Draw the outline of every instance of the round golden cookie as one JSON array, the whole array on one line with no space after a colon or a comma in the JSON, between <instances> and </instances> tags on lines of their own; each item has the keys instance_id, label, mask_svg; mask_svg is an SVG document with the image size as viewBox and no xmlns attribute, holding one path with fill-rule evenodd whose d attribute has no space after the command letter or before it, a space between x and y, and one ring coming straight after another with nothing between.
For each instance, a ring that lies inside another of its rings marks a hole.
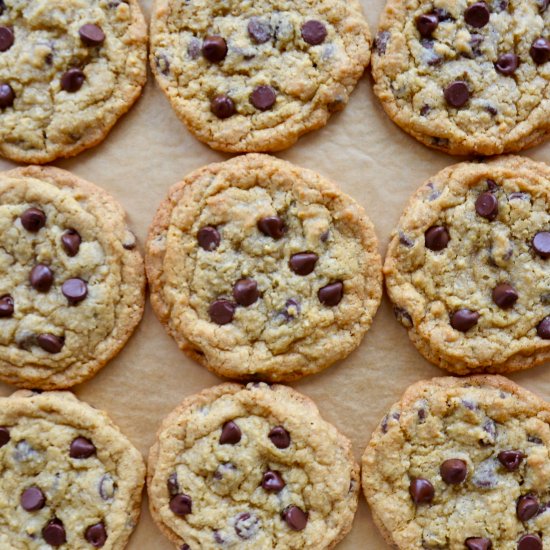
<instances>
[{"instance_id":1,"label":"round golden cookie","mask_svg":"<svg viewBox=\"0 0 550 550\"><path fill-rule=\"evenodd\" d=\"M387 289L397 317L408 330L412 342L428 360L454 373L465 374L476 372L505 373L527 368L548 361L550 355L550 166L519 157L503 157L484 163L461 163L445 169L432 178L413 195L392 235L384 267Z\"/></svg>"},{"instance_id":2,"label":"round golden cookie","mask_svg":"<svg viewBox=\"0 0 550 550\"><path fill-rule=\"evenodd\" d=\"M161 530L180 550L228 548L244 550L268 549L289 550L331 549L349 532L357 506L359 483L359 469L353 458L350 442L333 426L322 419L315 404L305 396L285 386L258 383L249 385L223 384L206 390L187 399L164 420L149 456L148 471L148 488L151 514Z\"/></svg>"},{"instance_id":3,"label":"round golden cookie","mask_svg":"<svg viewBox=\"0 0 550 550\"><path fill-rule=\"evenodd\" d=\"M371 323L381 298L381 264L374 230L363 209L352 199L316 173L266 155L251 154L201 168L171 188L168 198L161 203L151 227L147 244L146 267L151 290L151 301L156 314L184 352L219 375L241 379L292 380L321 370L347 355L357 347Z\"/></svg>"},{"instance_id":4,"label":"round golden cookie","mask_svg":"<svg viewBox=\"0 0 550 550\"><path fill-rule=\"evenodd\" d=\"M0 362L0 380L23 387L47 389L66 388L90 378L121 350L143 315L145 278L142 258L136 247L135 237L127 227L123 208L104 190L65 171L50 167L27 167L0 173Z\"/></svg>"},{"instance_id":5,"label":"round golden cookie","mask_svg":"<svg viewBox=\"0 0 550 550\"><path fill-rule=\"evenodd\" d=\"M358 0L263 0L249 1L233 0L221 3L211 0L198 0L190 3L177 0L155 0L151 28L151 65L157 80L177 114L196 137L215 149L231 152L261 152L281 150L293 144L301 135L324 126L333 112L343 109L370 59L371 36Z\"/></svg>"}]
</instances>

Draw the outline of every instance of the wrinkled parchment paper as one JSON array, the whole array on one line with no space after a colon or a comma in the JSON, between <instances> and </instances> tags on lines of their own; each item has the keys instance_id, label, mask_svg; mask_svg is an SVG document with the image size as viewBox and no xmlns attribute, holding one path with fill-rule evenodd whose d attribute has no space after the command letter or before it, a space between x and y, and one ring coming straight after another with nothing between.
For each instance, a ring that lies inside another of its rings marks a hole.
<instances>
[{"instance_id":1,"label":"wrinkled parchment paper","mask_svg":"<svg viewBox=\"0 0 550 550\"><path fill-rule=\"evenodd\" d=\"M381 252L385 253L388 237L410 195L429 177L458 159L428 149L400 130L387 118L372 92L372 81L368 73L361 81L344 111L333 116L326 128L304 137L292 148L277 155L298 165L316 170L336 183L363 205L375 225ZM128 212L130 225L137 235L142 250L150 221L169 187L191 171L205 164L229 158L197 142L180 122L150 75L142 97L129 113L122 118L102 144L74 158L54 163L103 187L115 196ZM392 403L398 400L407 386L418 380L445 374L422 358L409 341L406 332L394 319L388 299L384 297L382 305L362 345L347 359L321 373L296 382L293 386L316 401L325 419L333 423L352 440L357 460L361 455L373 430ZM92 380L74 389L80 398L106 411L146 457L160 422L184 397L220 382L218 378L183 355L147 306L143 321L125 349ZM373 524L362 496L352 532L337 548L343 550L384 550L387 546ZM128 546L129 550L172 550L173 546L163 537L151 520L144 497L142 518ZM513 376L514 380L550 400L550 376L545 365ZM384 0L361 0L374 36ZM549 143L523 153L537 160L550 160ZM140 0L148 19L151 11L151 0ZM0 384L1 395L9 395L14 388ZM13 164L0 159L0 170L11 168Z\"/></svg>"}]
</instances>

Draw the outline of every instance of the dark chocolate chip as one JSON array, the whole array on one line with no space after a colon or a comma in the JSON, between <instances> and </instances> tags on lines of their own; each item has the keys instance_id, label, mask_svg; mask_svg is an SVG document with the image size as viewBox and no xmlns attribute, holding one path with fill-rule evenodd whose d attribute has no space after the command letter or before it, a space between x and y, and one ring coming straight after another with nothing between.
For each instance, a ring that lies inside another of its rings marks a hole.
<instances>
[{"instance_id":1,"label":"dark chocolate chip","mask_svg":"<svg viewBox=\"0 0 550 550\"><path fill-rule=\"evenodd\" d=\"M498 455L498 459L501 464L510 472L515 471L518 469L524 457L524 455L520 451L507 450L501 451Z\"/></svg>"},{"instance_id":2,"label":"dark chocolate chip","mask_svg":"<svg viewBox=\"0 0 550 550\"><path fill-rule=\"evenodd\" d=\"M253 538L258 532L260 527L260 521L256 515L246 512L237 515L235 519L234 528L237 534L241 539L246 540Z\"/></svg>"},{"instance_id":3,"label":"dark chocolate chip","mask_svg":"<svg viewBox=\"0 0 550 550\"><path fill-rule=\"evenodd\" d=\"M425 117L426 116L428 115L431 110L431 108L429 105L425 104L424 104L421 109L420 112L421 116Z\"/></svg>"},{"instance_id":4,"label":"dark chocolate chip","mask_svg":"<svg viewBox=\"0 0 550 550\"><path fill-rule=\"evenodd\" d=\"M171 510L175 515L180 516L184 516L192 513L192 501L191 497L185 494L179 494L174 496L170 499L169 506Z\"/></svg>"},{"instance_id":5,"label":"dark chocolate chip","mask_svg":"<svg viewBox=\"0 0 550 550\"><path fill-rule=\"evenodd\" d=\"M214 36L207 36L204 40L202 48L202 53L205 58L206 59L211 62L218 62L222 61L226 57L228 49L227 44L224 38L220 36L212 35Z\"/></svg>"},{"instance_id":6,"label":"dark chocolate chip","mask_svg":"<svg viewBox=\"0 0 550 550\"><path fill-rule=\"evenodd\" d=\"M524 495L519 498L517 504L516 510L517 516L523 522L527 521L533 517L538 513L539 509L539 504L538 500L535 496L531 495Z\"/></svg>"},{"instance_id":7,"label":"dark chocolate chip","mask_svg":"<svg viewBox=\"0 0 550 550\"><path fill-rule=\"evenodd\" d=\"M0 298L0 318L7 318L12 316L14 312L14 302L13 298L9 295L5 295Z\"/></svg>"},{"instance_id":8,"label":"dark chocolate chip","mask_svg":"<svg viewBox=\"0 0 550 550\"><path fill-rule=\"evenodd\" d=\"M47 523L45 527L42 530L42 537L44 538L45 542L52 546L60 546L66 543L66 533L63 524L60 520L56 518Z\"/></svg>"},{"instance_id":9,"label":"dark chocolate chip","mask_svg":"<svg viewBox=\"0 0 550 550\"><path fill-rule=\"evenodd\" d=\"M494 303L502 309L506 309L510 308L518 301L519 295L515 288L511 285L507 283L503 283L496 286L492 292L492 296Z\"/></svg>"},{"instance_id":10,"label":"dark chocolate chip","mask_svg":"<svg viewBox=\"0 0 550 550\"><path fill-rule=\"evenodd\" d=\"M440 22L444 22L449 21L454 19L448 11L443 8L435 8L433 12L437 15Z\"/></svg>"},{"instance_id":11,"label":"dark chocolate chip","mask_svg":"<svg viewBox=\"0 0 550 550\"><path fill-rule=\"evenodd\" d=\"M338 282L331 283L319 289L318 294L318 298L320 302L324 305L328 307L333 307L339 304L343 297L344 291L344 287L342 281L336 281Z\"/></svg>"},{"instance_id":12,"label":"dark chocolate chip","mask_svg":"<svg viewBox=\"0 0 550 550\"><path fill-rule=\"evenodd\" d=\"M0 26L0 51L2 52L6 51L11 48L14 42L14 34L12 29L4 26Z\"/></svg>"},{"instance_id":13,"label":"dark chocolate chip","mask_svg":"<svg viewBox=\"0 0 550 550\"><path fill-rule=\"evenodd\" d=\"M167 488L170 495L170 496L174 496L180 492L179 485L177 477L177 473L174 472L174 473L169 476L167 482Z\"/></svg>"},{"instance_id":14,"label":"dark chocolate chip","mask_svg":"<svg viewBox=\"0 0 550 550\"><path fill-rule=\"evenodd\" d=\"M33 207L28 209L23 212L20 218L23 226L27 231L35 233L45 226L46 222L46 217L45 213L41 210Z\"/></svg>"},{"instance_id":15,"label":"dark chocolate chip","mask_svg":"<svg viewBox=\"0 0 550 550\"><path fill-rule=\"evenodd\" d=\"M537 2L539 5L539 9L541 13L545 11L548 7L550 3L550 0L537 0Z\"/></svg>"},{"instance_id":16,"label":"dark chocolate chip","mask_svg":"<svg viewBox=\"0 0 550 550\"><path fill-rule=\"evenodd\" d=\"M550 339L550 316L546 316L538 325L537 328L537 333L539 337L543 339L548 340Z\"/></svg>"},{"instance_id":17,"label":"dark chocolate chip","mask_svg":"<svg viewBox=\"0 0 550 550\"><path fill-rule=\"evenodd\" d=\"M469 550L492 550L492 542L490 539L481 537L471 537L465 540L465 547Z\"/></svg>"},{"instance_id":18,"label":"dark chocolate chip","mask_svg":"<svg viewBox=\"0 0 550 550\"><path fill-rule=\"evenodd\" d=\"M428 14L422 14L416 18L416 27L422 37L427 38L431 37L433 32L435 31L439 23L439 19L436 14L432 13Z\"/></svg>"},{"instance_id":19,"label":"dark chocolate chip","mask_svg":"<svg viewBox=\"0 0 550 550\"><path fill-rule=\"evenodd\" d=\"M20 501L23 508L27 511L36 511L42 509L45 505L46 499L42 491L37 487L29 487L22 493Z\"/></svg>"},{"instance_id":20,"label":"dark chocolate chip","mask_svg":"<svg viewBox=\"0 0 550 550\"><path fill-rule=\"evenodd\" d=\"M317 254L310 252L301 252L291 256L289 263L291 270L298 275L305 276L313 272L315 268L318 258Z\"/></svg>"},{"instance_id":21,"label":"dark chocolate chip","mask_svg":"<svg viewBox=\"0 0 550 550\"><path fill-rule=\"evenodd\" d=\"M214 97L211 101L211 111L214 115L220 119L225 119L229 118L235 114L236 110L235 105L232 99L228 95L222 94Z\"/></svg>"},{"instance_id":22,"label":"dark chocolate chip","mask_svg":"<svg viewBox=\"0 0 550 550\"><path fill-rule=\"evenodd\" d=\"M180 550L190 550L190 546L189 545L184 543L180 548Z\"/></svg>"},{"instance_id":23,"label":"dark chocolate chip","mask_svg":"<svg viewBox=\"0 0 550 550\"><path fill-rule=\"evenodd\" d=\"M500 56L495 64L496 69L503 75L508 76L512 75L517 69L519 65L519 58L516 54L508 53Z\"/></svg>"},{"instance_id":24,"label":"dark chocolate chip","mask_svg":"<svg viewBox=\"0 0 550 550\"><path fill-rule=\"evenodd\" d=\"M464 106L468 101L470 97L470 93L468 85L465 81L455 81L450 84L446 87L444 91L444 95L445 99L450 106L457 108Z\"/></svg>"},{"instance_id":25,"label":"dark chocolate chip","mask_svg":"<svg viewBox=\"0 0 550 550\"><path fill-rule=\"evenodd\" d=\"M430 481L426 479L422 478L416 478L411 481L409 488L409 492L411 497L413 501L416 505L421 504L427 503L431 503L434 497L435 493L434 488Z\"/></svg>"},{"instance_id":26,"label":"dark chocolate chip","mask_svg":"<svg viewBox=\"0 0 550 550\"><path fill-rule=\"evenodd\" d=\"M460 459L448 459L441 464L440 469L440 473L442 478L445 483L450 484L458 484L462 483L465 479L468 471L466 462Z\"/></svg>"},{"instance_id":27,"label":"dark chocolate chip","mask_svg":"<svg viewBox=\"0 0 550 550\"><path fill-rule=\"evenodd\" d=\"M86 282L79 278L73 278L65 281L62 286L62 293L68 300L71 305L74 305L85 299L88 293L87 284Z\"/></svg>"},{"instance_id":28,"label":"dark chocolate chip","mask_svg":"<svg viewBox=\"0 0 550 550\"><path fill-rule=\"evenodd\" d=\"M298 507L293 505L289 506L282 512L282 516L284 520L291 529L295 531L299 531L304 530L306 526L308 521L308 514Z\"/></svg>"},{"instance_id":29,"label":"dark chocolate chip","mask_svg":"<svg viewBox=\"0 0 550 550\"><path fill-rule=\"evenodd\" d=\"M31 270L29 278L31 284L33 288L40 292L48 292L53 284L53 273L49 267L43 264L38 264Z\"/></svg>"},{"instance_id":30,"label":"dark chocolate chip","mask_svg":"<svg viewBox=\"0 0 550 550\"><path fill-rule=\"evenodd\" d=\"M475 205L476 212L481 216L491 221L497 217L499 209L498 205L498 201L494 194L490 192L484 192L478 196Z\"/></svg>"},{"instance_id":31,"label":"dark chocolate chip","mask_svg":"<svg viewBox=\"0 0 550 550\"><path fill-rule=\"evenodd\" d=\"M277 95L274 89L270 86L263 85L255 88L250 96L250 102L258 109L262 111L268 110L272 108L276 101Z\"/></svg>"},{"instance_id":32,"label":"dark chocolate chip","mask_svg":"<svg viewBox=\"0 0 550 550\"><path fill-rule=\"evenodd\" d=\"M546 231L538 232L534 237L532 242L533 248L538 255L544 259L550 258L550 232Z\"/></svg>"},{"instance_id":33,"label":"dark chocolate chip","mask_svg":"<svg viewBox=\"0 0 550 550\"><path fill-rule=\"evenodd\" d=\"M406 328L412 328L413 324L412 318L410 314L407 310L403 308L398 306L394 306L393 311L395 318Z\"/></svg>"},{"instance_id":34,"label":"dark chocolate chip","mask_svg":"<svg viewBox=\"0 0 550 550\"><path fill-rule=\"evenodd\" d=\"M264 473L262 481L262 488L269 492L273 492L277 493L281 491L286 485L279 472L275 471L268 471Z\"/></svg>"},{"instance_id":35,"label":"dark chocolate chip","mask_svg":"<svg viewBox=\"0 0 550 550\"><path fill-rule=\"evenodd\" d=\"M466 332L475 326L480 318L480 314L474 311L464 308L454 312L451 316L451 326L455 329L461 332Z\"/></svg>"},{"instance_id":36,"label":"dark chocolate chip","mask_svg":"<svg viewBox=\"0 0 550 550\"><path fill-rule=\"evenodd\" d=\"M543 550L543 545L541 540L538 535L531 534L526 534L521 537L518 542L517 550Z\"/></svg>"},{"instance_id":37,"label":"dark chocolate chip","mask_svg":"<svg viewBox=\"0 0 550 550\"><path fill-rule=\"evenodd\" d=\"M63 233L61 239L62 245L65 251L68 256L73 257L78 254L81 242L81 238L79 234L76 230L70 229Z\"/></svg>"},{"instance_id":38,"label":"dark chocolate chip","mask_svg":"<svg viewBox=\"0 0 550 550\"><path fill-rule=\"evenodd\" d=\"M449 242L450 238L449 232L446 227L442 226L431 226L425 233L425 246L429 249L433 251L440 251L446 248Z\"/></svg>"},{"instance_id":39,"label":"dark chocolate chip","mask_svg":"<svg viewBox=\"0 0 550 550\"><path fill-rule=\"evenodd\" d=\"M85 80L85 76L82 70L78 68L71 68L64 73L61 78L61 86L63 90L70 93L74 93L78 91L82 86Z\"/></svg>"},{"instance_id":40,"label":"dark chocolate chip","mask_svg":"<svg viewBox=\"0 0 550 550\"><path fill-rule=\"evenodd\" d=\"M262 44L267 42L271 39L272 35L271 27L267 21L264 21L256 17L252 17L249 21L247 28L249 35L253 41L257 44Z\"/></svg>"},{"instance_id":41,"label":"dark chocolate chip","mask_svg":"<svg viewBox=\"0 0 550 550\"><path fill-rule=\"evenodd\" d=\"M53 334L45 333L40 333L37 337L36 343L45 351L52 354L56 354L60 352L64 345L64 338Z\"/></svg>"},{"instance_id":42,"label":"dark chocolate chip","mask_svg":"<svg viewBox=\"0 0 550 550\"><path fill-rule=\"evenodd\" d=\"M286 228L284 222L280 217L276 216L269 216L260 219L257 223L257 227L262 233L275 239L279 239L283 237L286 231Z\"/></svg>"},{"instance_id":43,"label":"dark chocolate chip","mask_svg":"<svg viewBox=\"0 0 550 550\"><path fill-rule=\"evenodd\" d=\"M535 64L540 65L546 63L550 58L550 42L546 39L542 37L538 37L533 43L530 49L530 54Z\"/></svg>"},{"instance_id":44,"label":"dark chocolate chip","mask_svg":"<svg viewBox=\"0 0 550 550\"><path fill-rule=\"evenodd\" d=\"M485 26L489 21L490 17L490 12L488 7L485 2L477 2L469 6L465 11L464 16L466 23L476 28L481 28Z\"/></svg>"},{"instance_id":45,"label":"dark chocolate chip","mask_svg":"<svg viewBox=\"0 0 550 550\"><path fill-rule=\"evenodd\" d=\"M219 325L224 325L232 322L235 312L236 308L236 304L228 300L224 299L220 299L215 301L210 305L209 309L209 313L211 321Z\"/></svg>"},{"instance_id":46,"label":"dark chocolate chip","mask_svg":"<svg viewBox=\"0 0 550 550\"><path fill-rule=\"evenodd\" d=\"M391 35L388 31L379 32L375 40L375 48L379 55L383 55L386 53L386 49Z\"/></svg>"},{"instance_id":47,"label":"dark chocolate chip","mask_svg":"<svg viewBox=\"0 0 550 550\"><path fill-rule=\"evenodd\" d=\"M76 437L72 442L70 446L70 451L69 453L71 458L80 459L85 459L90 457L96 454L96 448L94 444L88 439L83 437Z\"/></svg>"},{"instance_id":48,"label":"dark chocolate chip","mask_svg":"<svg viewBox=\"0 0 550 550\"><path fill-rule=\"evenodd\" d=\"M234 445L240 442L242 435L241 431L238 425L234 421L230 421L223 424L222 430L219 441L220 444L229 444Z\"/></svg>"},{"instance_id":49,"label":"dark chocolate chip","mask_svg":"<svg viewBox=\"0 0 550 550\"><path fill-rule=\"evenodd\" d=\"M276 426L270 430L268 436L271 441L277 448L281 449L285 449L289 447L291 442L290 433L289 435L288 431L281 426Z\"/></svg>"},{"instance_id":50,"label":"dark chocolate chip","mask_svg":"<svg viewBox=\"0 0 550 550\"><path fill-rule=\"evenodd\" d=\"M100 548L104 546L107 540L107 534L104 523L101 522L88 527L85 532L85 539L95 548Z\"/></svg>"},{"instance_id":51,"label":"dark chocolate chip","mask_svg":"<svg viewBox=\"0 0 550 550\"><path fill-rule=\"evenodd\" d=\"M0 108L5 108L10 107L13 105L15 98L15 94L11 86L5 82L0 85Z\"/></svg>"},{"instance_id":52,"label":"dark chocolate chip","mask_svg":"<svg viewBox=\"0 0 550 550\"><path fill-rule=\"evenodd\" d=\"M309 20L302 25L301 30L301 35L304 41L311 45L318 45L324 42L327 35L327 31L325 25L321 22L317 20Z\"/></svg>"},{"instance_id":53,"label":"dark chocolate chip","mask_svg":"<svg viewBox=\"0 0 550 550\"><path fill-rule=\"evenodd\" d=\"M258 286L255 280L247 278L248 279L243 279L236 282L233 288L233 296L238 305L246 307L252 305L258 300L259 296Z\"/></svg>"},{"instance_id":54,"label":"dark chocolate chip","mask_svg":"<svg viewBox=\"0 0 550 550\"><path fill-rule=\"evenodd\" d=\"M201 228L198 232L197 237L198 243L200 247L207 251L212 251L216 249L219 245L221 241L221 237L219 231L214 227L210 226L206 226Z\"/></svg>"},{"instance_id":55,"label":"dark chocolate chip","mask_svg":"<svg viewBox=\"0 0 550 550\"><path fill-rule=\"evenodd\" d=\"M11 436L8 428L4 426L0 427L0 448L6 445L10 440Z\"/></svg>"},{"instance_id":56,"label":"dark chocolate chip","mask_svg":"<svg viewBox=\"0 0 550 550\"><path fill-rule=\"evenodd\" d=\"M105 35L102 29L98 25L92 24L86 24L79 28L79 34L82 41L85 45L90 47L97 46L101 45L105 39Z\"/></svg>"}]
</instances>

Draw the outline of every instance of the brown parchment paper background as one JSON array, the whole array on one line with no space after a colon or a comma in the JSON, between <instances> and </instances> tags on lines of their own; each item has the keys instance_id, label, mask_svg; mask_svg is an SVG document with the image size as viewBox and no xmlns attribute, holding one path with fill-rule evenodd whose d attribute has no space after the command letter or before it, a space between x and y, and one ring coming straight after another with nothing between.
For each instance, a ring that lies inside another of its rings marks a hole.
<instances>
[{"instance_id":1,"label":"brown parchment paper background","mask_svg":"<svg viewBox=\"0 0 550 550\"><path fill-rule=\"evenodd\" d=\"M388 237L409 197L427 178L458 159L428 149L400 130L387 118L372 92L372 82L368 73L359 84L347 108L333 117L326 128L304 137L292 148L277 155L301 166L313 169L332 180L364 206L375 225L381 252L385 253ZM102 144L72 159L53 163L105 188L119 200L128 212L130 225L137 234L142 251L149 223L170 185L180 180L189 172L205 164L229 158L197 142L180 122L150 75L142 97L130 112L122 118ZM147 304L144 319L126 348L92 380L74 389L80 398L108 412L121 429L146 457L161 420L185 397L222 381L184 356L168 336ZM406 332L394 318L386 295L371 329L359 349L345 360L320 374L308 377L292 385L315 400L324 418L333 423L352 440L357 460L361 456L372 431L393 402L397 401L408 385L416 381L445 373L424 360L409 341ZM362 496L352 532L337 548L343 550L383 550L388 548L372 523L366 502ZM174 548L161 534L151 520L145 497L141 520L128 546L129 550L170 550ZM550 401L550 375L547 364L511 377ZM364 9L374 37L384 0L363 0ZM537 160L550 161L550 143L523 153ZM151 0L140 0L148 19L151 11ZM0 384L0 395L9 395L15 388ZM11 168L12 163L0 159L0 170Z\"/></svg>"}]
</instances>

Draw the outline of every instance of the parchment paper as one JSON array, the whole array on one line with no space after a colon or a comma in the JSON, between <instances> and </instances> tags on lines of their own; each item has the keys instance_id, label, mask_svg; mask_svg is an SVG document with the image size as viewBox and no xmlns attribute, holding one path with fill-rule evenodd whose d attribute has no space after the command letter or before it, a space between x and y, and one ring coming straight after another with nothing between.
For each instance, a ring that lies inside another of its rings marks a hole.
<instances>
[{"instance_id":1,"label":"parchment paper","mask_svg":"<svg viewBox=\"0 0 550 550\"><path fill-rule=\"evenodd\" d=\"M385 253L388 237L410 195L429 177L444 167L460 160L428 149L400 130L385 115L373 94L371 77L367 74L359 84L347 108L333 117L327 127L303 138L292 148L277 155L298 165L316 170L336 183L363 205L375 225L381 252ZM122 203L129 215L130 225L138 236L142 250L150 221L169 187L191 171L205 164L229 158L197 142L180 122L150 75L142 97L129 113L122 118L102 144L72 159L54 163L107 189ZM218 378L183 355L147 306L143 321L125 349L91 381L73 389L80 398L107 412L146 457L162 418L187 396L220 382ZM292 385L316 401L324 418L333 423L352 440L357 460L361 456L372 431L388 409L413 382L445 373L424 360L409 341L406 332L394 318L386 295L371 329L359 349L345 360L320 374L308 377ZM352 532L337 548L343 549L385 550L387 546L373 524L362 496ZM173 546L162 536L149 517L145 495L142 518L128 546L129 550L172 550ZM512 376L514 380L550 400L550 378L546 365ZM374 37L384 0L363 0L364 9ZM550 161L550 143L526 152L532 159ZM0 384L0 395L9 395L15 388ZM147 19L151 10L150 0L141 0ZM0 170L11 168L13 163L0 160Z\"/></svg>"}]
</instances>

